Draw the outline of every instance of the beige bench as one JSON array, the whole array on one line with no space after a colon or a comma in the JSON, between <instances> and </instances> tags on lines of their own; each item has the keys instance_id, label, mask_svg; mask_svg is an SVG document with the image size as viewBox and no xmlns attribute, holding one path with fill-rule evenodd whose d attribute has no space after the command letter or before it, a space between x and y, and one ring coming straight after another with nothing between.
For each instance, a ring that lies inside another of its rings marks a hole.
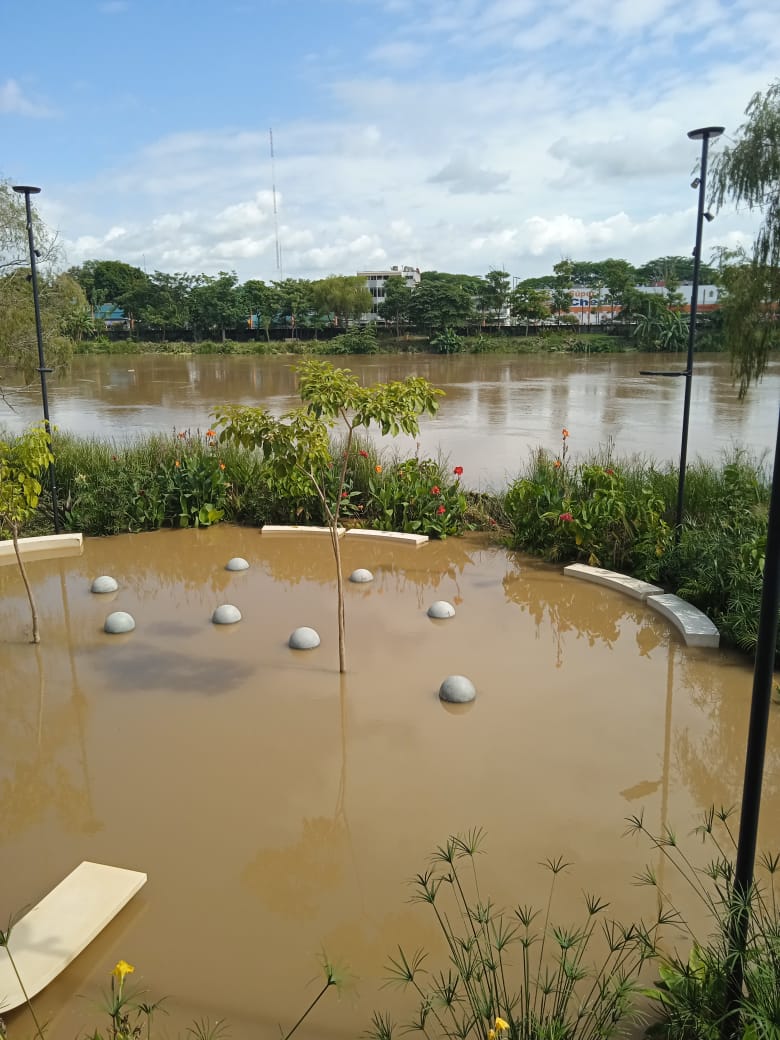
<instances>
[{"instance_id":1,"label":"beige bench","mask_svg":"<svg viewBox=\"0 0 780 1040\"><path fill-rule=\"evenodd\" d=\"M8 946L28 997L32 998L62 972L108 924L147 881L146 873L84 861L12 927ZM0 949L0 1011L9 1011L25 1003L25 995L17 978L7 950Z\"/></svg>"}]
</instances>

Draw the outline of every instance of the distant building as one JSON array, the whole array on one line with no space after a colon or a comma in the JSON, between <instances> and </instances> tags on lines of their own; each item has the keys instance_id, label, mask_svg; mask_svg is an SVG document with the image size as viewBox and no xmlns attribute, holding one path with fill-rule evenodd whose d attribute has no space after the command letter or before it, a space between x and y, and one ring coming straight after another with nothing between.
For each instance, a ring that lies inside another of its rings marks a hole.
<instances>
[{"instance_id":1,"label":"distant building","mask_svg":"<svg viewBox=\"0 0 780 1040\"><path fill-rule=\"evenodd\" d=\"M599 290L589 287L575 287L570 290L572 298L570 313L579 319L579 325L598 325L605 321L610 321L620 313L620 305L610 303L607 289L603 287ZM714 308L719 304L720 290L718 286L710 285L699 285L697 296L697 310L705 312ZM680 309L685 312L689 311L692 295L692 283L685 283L679 285L674 291L682 297L684 301ZM668 290L662 281L651 285L635 285L636 292L666 296Z\"/></svg>"},{"instance_id":2,"label":"distant building","mask_svg":"<svg viewBox=\"0 0 780 1040\"><path fill-rule=\"evenodd\" d=\"M361 315L361 321L375 321L379 319L379 307L385 300L385 287L389 278L401 276L410 288L414 288L421 280L420 269L408 266L394 266L388 269L374 269L358 271L356 276L365 278L367 286L373 298L371 312Z\"/></svg>"},{"instance_id":3,"label":"distant building","mask_svg":"<svg viewBox=\"0 0 780 1040\"><path fill-rule=\"evenodd\" d=\"M106 329L114 329L127 330L131 329L132 323L123 310L113 304L107 303L94 307L93 318L95 322L102 323Z\"/></svg>"}]
</instances>

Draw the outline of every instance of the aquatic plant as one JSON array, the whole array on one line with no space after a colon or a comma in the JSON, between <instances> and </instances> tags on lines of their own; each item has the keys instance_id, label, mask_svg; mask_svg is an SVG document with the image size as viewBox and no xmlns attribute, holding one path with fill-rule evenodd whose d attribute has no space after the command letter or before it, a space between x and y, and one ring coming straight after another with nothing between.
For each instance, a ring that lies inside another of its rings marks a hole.
<instances>
[{"instance_id":1,"label":"aquatic plant","mask_svg":"<svg viewBox=\"0 0 780 1040\"><path fill-rule=\"evenodd\" d=\"M563 858L547 859L543 865L550 873L549 897L541 909L522 904L511 911L502 910L481 892L475 861L485 837L480 829L451 837L432 855L431 866L413 880L414 900L430 907L443 940L444 963L429 967L429 955L421 949L410 954L401 948L388 962L388 984L412 991L418 999L414 1019L397 1026L388 1012L375 1012L368 1035L375 1040L390 1040L398 1032L420 1032L427 1037L478 1038L484 1040L600 1040L617 1035L629 1024L638 1020L639 973L654 955L659 928L670 919L661 910L648 927L641 923L626 926L607 917L609 904L586 892L582 922L569 926L556 923L553 916L553 901L558 879L570 865Z\"/></svg>"}]
</instances>

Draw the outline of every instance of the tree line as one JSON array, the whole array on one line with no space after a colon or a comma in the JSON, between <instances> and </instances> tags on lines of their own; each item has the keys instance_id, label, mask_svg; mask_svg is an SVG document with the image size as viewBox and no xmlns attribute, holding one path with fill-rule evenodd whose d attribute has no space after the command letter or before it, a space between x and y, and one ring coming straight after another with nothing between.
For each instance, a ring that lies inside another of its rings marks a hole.
<instances>
[{"instance_id":1,"label":"tree line","mask_svg":"<svg viewBox=\"0 0 780 1040\"><path fill-rule=\"evenodd\" d=\"M147 338L223 338L249 325L269 338L274 327L294 337L299 329L342 329L372 310L374 299L362 276L333 274L321 279L248 280L241 283L234 271L213 275L146 271L122 261L93 259L62 272L63 259L57 238L34 213L33 222L40 259L41 309L47 360L55 366L66 359L74 341L106 331L99 312L104 305L121 308L137 335ZM693 275L694 257L662 256L637 267L622 259L579 261L564 257L547 275L516 281L505 270L491 269L484 277L425 270L418 285L409 286L402 275L389 278L377 315L399 334L410 327L432 336L454 329L500 328L507 320L527 326L549 320L566 322L574 286L587 290L592 307L608 305L646 346L674 350L687 337L687 321L677 289ZM742 389L761 373L777 334L777 308L780 301L780 79L750 100L744 124L712 160L713 205L731 201L763 216L752 251L715 249L709 264L701 263L700 281L720 284L723 291L720 317L725 339L735 353ZM31 372L35 369L35 327L29 277L24 200L0 181L0 362ZM639 294L636 286L664 282L665 294Z\"/></svg>"}]
</instances>

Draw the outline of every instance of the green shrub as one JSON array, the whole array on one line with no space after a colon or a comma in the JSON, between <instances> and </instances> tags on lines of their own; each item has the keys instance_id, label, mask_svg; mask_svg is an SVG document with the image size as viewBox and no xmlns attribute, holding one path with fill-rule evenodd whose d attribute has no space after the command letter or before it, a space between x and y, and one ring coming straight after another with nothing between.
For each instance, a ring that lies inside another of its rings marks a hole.
<instances>
[{"instance_id":1,"label":"green shrub","mask_svg":"<svg viewBox=\"0 0 780 1040\"><path fill-rule=\"evenodd\" d=\"M436 539L462 533L468 526L466 521L467 499L460 483L461 466L454 469L455 480L446 472L442 463L429 459L410 458L384 467L378 464L369 479L365 516L378 530L394 530L427 535Z\"/></svg>"}]
</instances>

